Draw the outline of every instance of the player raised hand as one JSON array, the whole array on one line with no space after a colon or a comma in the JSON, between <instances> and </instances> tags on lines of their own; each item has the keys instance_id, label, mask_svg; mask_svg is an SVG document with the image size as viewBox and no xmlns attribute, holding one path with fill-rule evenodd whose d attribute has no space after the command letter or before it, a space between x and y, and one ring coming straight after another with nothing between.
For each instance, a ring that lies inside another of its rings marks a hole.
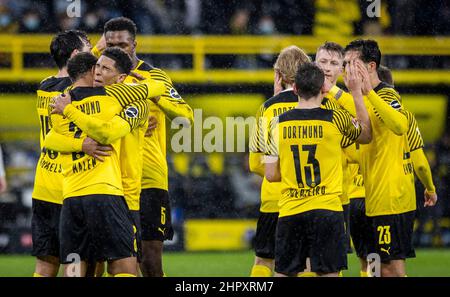
<instances>
[{"instance_id":1,"label":"player raised hand","mask_svg":"<svg viewBox=\"0 0 450 297\"><path fill-rule=\"evenodd\" d=\"M360 74L359 74L355 65L355 60L351 60L345 67L345 70L344 81L347 87L351 93L358 92L362 91L362 78Z\"/></svg>"},{"instance_id":2,"label":"player raised hand","mask_svg":"<svg viewBox=\"0 0 450 297\"><path fill-rule=\"evenodd\" d=\"M281 91L283 91L282 81L283 81L282 75L278 72L280 71L275 71L274 84L274 96L278 95Z\"/></svg>"},{"instance_id":3,"label":"player raised hand","mask_svg":"<svg viewBox=\"0 0 450 297\"><path fill-rule=\"evenodd\" d=\"M361 60L354 60L357 70L361 76L362 78L362 91L364 95L366 95L373 89L371 84L369 74L367 69Z\"/></svg>"},{"instance_id":4,"label":"player raised hand","mask_svg":"<svg viewBox=\"0 0 450 297\"><path fill-rule=\"evenodd\" d=\"M135 72L131 71L129 75L135 78L134 80L133 78L133 82L136 83L139 81L141 81L147 79L143 76ZM136 79L138 80L135 80Z\"/></svg>"},{"instance_id":5,"label":"player raised hand","mask_svg":"<svg viewBox=\"0 0 450 297\"><path fill-rule=\"evenodd\" d=\"M107 145L102 145L100 144L96 141L89 137L86 137L82 145L82 151L91 156L95 158L99 161L102 162L104 161L104 157L106 157L110 156L110 151L113 151L112 150L111 146Z\"/></svg>"}]
</instances>

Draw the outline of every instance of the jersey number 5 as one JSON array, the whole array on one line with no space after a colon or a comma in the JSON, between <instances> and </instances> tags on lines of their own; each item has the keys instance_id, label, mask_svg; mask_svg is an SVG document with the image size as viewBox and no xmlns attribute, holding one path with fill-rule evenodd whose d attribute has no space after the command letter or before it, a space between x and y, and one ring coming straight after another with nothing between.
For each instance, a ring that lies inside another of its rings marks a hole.
<instances>
[{"instance_id":1,"label":"jersey number 5","mask_svg":"<svg viewBox=\"0 0 450 297\"><path fill-rule=\"evenodd\" d=\"M299 187L303 189L305 182L310 187L315 187L321 183L321 179L319 161L315 157L317 147L316 143L312 145L303 145L301 150L308 153L307 161L306 165L302 168L301 164L299 146L297 145L291 145L291 150L293 154L296 176L297 182ZM302 175L302 170L304 170L306 180L304 182Z\"/></svg>"}]
</instances>

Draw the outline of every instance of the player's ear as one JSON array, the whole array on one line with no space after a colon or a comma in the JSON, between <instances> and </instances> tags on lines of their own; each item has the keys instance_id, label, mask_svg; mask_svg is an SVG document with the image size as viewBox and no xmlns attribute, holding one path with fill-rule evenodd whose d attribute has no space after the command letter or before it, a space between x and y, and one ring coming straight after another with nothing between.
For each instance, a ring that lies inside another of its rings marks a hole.
<instances>
[{"instance_id":1,"label":"player's ear","mask_svg":"<svg viewBox=\"0 0 450 297\"><path fill-rule=\"evenodd\" d=\"M117 81L117 83L123 83L127 76L126 74L122 73L123 74L119 74Z\"/></svg>"}]
</instances>

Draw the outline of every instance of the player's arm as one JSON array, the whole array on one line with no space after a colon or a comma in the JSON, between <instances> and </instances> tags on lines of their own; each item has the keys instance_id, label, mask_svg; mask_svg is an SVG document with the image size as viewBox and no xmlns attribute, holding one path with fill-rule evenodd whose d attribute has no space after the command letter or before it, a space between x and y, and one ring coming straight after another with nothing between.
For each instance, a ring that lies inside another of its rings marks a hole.
<instances>
[{"instance_id":1,"label":"player's arm","mask_svg":"<svg viewBox=\"0 0 450 297\"><path fill-rule=\"evenodd\" d=\"M85 114L79 110L71 104L68 104L64 110L64 115L78 127L83 131L89 136L95 140L102 144L110 144L116 140L121 138L130 133L131 129L130 125L121 117L117 115L112 118L113 119L107 121L96 118Z\"/></svg>"},{"instance_id":2,"label":"player's arm","mask_svg":"<svg viewBox=\"0 0 450 297\"><path fill-rule=\"evenodd\" d=\"M425 188L425 206L432 206L436 204L437 198L435 186L433 182L431 169L429 163L423 150L423 140L419 129L418 124L414 116L411 112L405 110L405 114L408 119L408 130L407 134L408 146L409 146L411 159L413 163L414 170L419 179Z\"/></svg>"},{"instance_id":3,"label":"player's arm","mask_svg":"<svg viewBox=\"0 0 450 297\"><path fill-rule=\"evenodd\" d=\"M63 153L79 152L81 151L93 157L102 162L104 161L104 157L110 156L111 147L101 145L96 141L89 137L79 138L66 136L61 134L57 132L52 128L47 135L44 141L44 148Z\"/></svg>"},{"instance_id":4,"label":"player's arm","mask_svg":"<svg viewBox=\"0 0 450 297\"><path fill-rule=\"evenodd\" d=\"M264 125L263 120L264 120L263 116L264 106L263 104L258 111L256 115L255 127L254 127L249 143L249 167L250 171L264 177L264 132L262 129Z\"/></svg>"},{"instance_id":5,"label":"player's arm","mask_svg":"<svg viewBox=\"0 0 450 297\"><path fill-rule=\"evenodd\" d=\"M121 138L131 131L130 125L122 118L124 117L116 116L108 121L102 120L85 114L81 111L71 104L71 92L57 96L51 104L52 109L51 111L52 117L57 114L61 114L76 125L80 130L85 132L90 137L102 144L109 144L116 140ZM54 149L60 151L60 150Z\"/></svg>"},{"instance_id":6,"label":"player's arm","mask_svg":"<svg viewBox=\"0 0 450 297\"><path fill-rule=\"evenodd\" d=\"M3 156L1 146L0 147L0 193L2 193L6 191L7 189L7 184L6 180L4 167Z\"/></svg>"},{"instance_id":7,"label":"player's arm","mask_svg":"<svg viewBox=\"0 0 450 297\"><path fill-rule=\"evenodd\" d=\"M163 95L166 92L164 83L150 79L145 79L147 80L140 81L139 84L133 85L129 85L121 83L109 86L105 86L105 90L108 95L116 98L118 102L121 106L123 108L132 103L138 101L142 101Z\"/></svg>"},{"instance_id":8,"label":"player's arm","mask_svg":"<svg viewBox=\"0 0 450 297\"><path fill-rule=\"evenodd\" d=\"M77 152L82 151L82 147L84 138L77 138L61 134L57 132L52 128L47 134L44 140L44 147L51 150L63 153Z\"/></svg>"},{"instance_id":9,"label":"player's arm","mask_svg":"<svg viewBox=\"0 0 450 297\"><path fill-rule=\"evenodd\" d=\"M394 134L398 135L402 135L407 132L408 126L408 121L405 115L401 111L400 97L396 91L390 88L386 88L382 90L377 94L373 89L370 83L369 75L366 68L364 66L361 61L356 61L356 65L360 74L363 76L363 94L366 96L373 107L377 115Z\"/></svg>"},{"instance_id":10,"label":"player's arm","mask_svg":"<svg viewBox=\"0 0 450 297\"><path fill-rule=\"evenodd\" d=\"M193 124L193 113L192 109L183 99L176 90L173 85L171 80L164 71L159 69L155 69L150 71L153 79L160 82L164 83L165 87L165 91L163 95L158 98L153 98L152 100L164 113L170 120L177 118L184 118L189 122L185 124Z\"/></svg>"},{"instance_id":11,"label":"player's arm","mask_svg":"<svg viewBox=\"0 0 450 297\"><path fill-rule=\"evenodd\" d=\"M99 58L106 47L106 43L105 36L103 33L100 39L96 44L91 50L91 52L95 57Z\"/></svg>"},{"instance_id":12,"label":"player's arm","mask_svg":"<svg viewBox=\"0 0 450 297\"><path fill-rule=\"evenodd\" d=\"M278 117L274 117L271 122L268 133L268 138L266 147L267 149L265 153L265 161L264 159L265 167L265 175L266 179L270 182L281 182L281 174L279 156L278 130Z\"/></svg>"},{"instance_id":13,"label":"player's arm","mask_svg":"<svg viewBox=\"0 0 450 297\"><path fill-rule=\"evenodd\" d=\"M354 104L353 97L352 95L339 88L338 86L334 85L330 90L328 94L343 108L349 112L352 116L356 116L356 109Z\"/></svg>"}]
</instances>

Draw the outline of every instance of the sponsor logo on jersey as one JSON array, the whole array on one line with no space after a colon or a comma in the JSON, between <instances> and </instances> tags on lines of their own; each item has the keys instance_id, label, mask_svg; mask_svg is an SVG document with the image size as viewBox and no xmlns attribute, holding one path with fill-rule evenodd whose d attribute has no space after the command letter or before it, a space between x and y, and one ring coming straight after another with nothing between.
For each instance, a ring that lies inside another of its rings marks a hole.
<instances>
[{"instance_id":1,"label":"sponsor logo on jersey","mask_svg":"<svg viewBox=\"0 0 450 297\"><path fill-rule=\"evenodd\" d=\"M130 118L136 118L138 117L138 113L139 113L137 108L133 106L129 107L125 110L125 112L126 116Z\"/></svg>"}]
</instances>

